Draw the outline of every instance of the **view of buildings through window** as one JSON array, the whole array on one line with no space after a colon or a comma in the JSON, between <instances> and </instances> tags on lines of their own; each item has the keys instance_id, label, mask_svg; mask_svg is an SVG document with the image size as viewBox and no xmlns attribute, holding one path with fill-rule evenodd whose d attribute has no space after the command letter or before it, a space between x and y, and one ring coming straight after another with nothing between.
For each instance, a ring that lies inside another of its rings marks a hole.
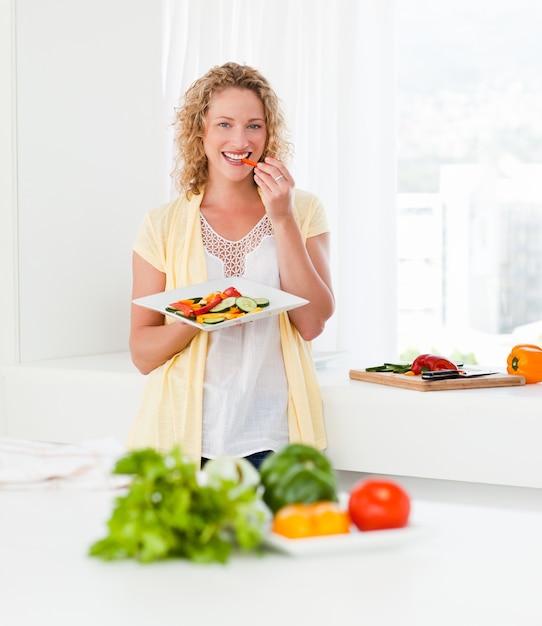
<instances>
[{"instance_id":1,"label":"view of buildings through window","mask_svg":"<svg viewBox=\"0 0 542 626\"><path fill-rule=\"evenodd\" d=\"M449 3L426 0L399 0L397 4L398 126L398 207L399 353L405 360L420 352L437 351L471 363L502 364L513 344L523 342L542 344L542 36L542 4L537 0L455 0Z\"/></svg>"}]
</instances>

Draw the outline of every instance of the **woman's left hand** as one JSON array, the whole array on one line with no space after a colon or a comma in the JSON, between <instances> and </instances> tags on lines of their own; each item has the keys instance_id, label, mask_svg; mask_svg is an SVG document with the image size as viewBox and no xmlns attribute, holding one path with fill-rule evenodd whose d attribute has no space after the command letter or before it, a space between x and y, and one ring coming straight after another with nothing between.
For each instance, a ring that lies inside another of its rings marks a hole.
<instances>
[{"instance_id":1,"label":"woman's left hand","mask_svg":"<svg viewBox=\"0 0 542 626\"><path fill-rule=\"evenodd\" d=\"M292 213L292 200L295 183L289 171L283 163L271 157L267 157L264 162L259 163L254 170L254 179L259 188L261 189L267 214L272 221L279 220L284 217L289 217Z\"/></svg>"}]
</instances>

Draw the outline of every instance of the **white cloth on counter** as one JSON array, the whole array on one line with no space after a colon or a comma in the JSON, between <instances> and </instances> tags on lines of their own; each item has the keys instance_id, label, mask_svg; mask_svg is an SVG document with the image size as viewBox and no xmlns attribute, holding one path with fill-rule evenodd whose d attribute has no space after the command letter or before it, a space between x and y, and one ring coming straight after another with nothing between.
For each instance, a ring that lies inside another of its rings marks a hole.
<instances>
[{"instance_id":1,"label":"white cloth on counter","mask_svg":"<svg viewBox=\"0 0 542 626\"><path fill-rule=\"evenodd\" d=\"M129 485L131 476L112 474L116 461L127 452L114 438L108 438L93 440L79 444L69 444L10 438L0 438L0 490L55 489L114 489Z\"/></svg>"}]
</instances>

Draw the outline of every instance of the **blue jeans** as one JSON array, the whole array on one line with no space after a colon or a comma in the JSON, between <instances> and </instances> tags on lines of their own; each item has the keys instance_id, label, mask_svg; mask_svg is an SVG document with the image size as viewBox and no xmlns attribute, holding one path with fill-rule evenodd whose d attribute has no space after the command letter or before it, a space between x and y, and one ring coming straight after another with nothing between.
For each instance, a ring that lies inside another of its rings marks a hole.
<instances>
[{"instance_id":1,"label":"blue jeans","mask_svg":"<svg viewBox=\"0 0 542 626\"><path fill-rule=\"evenodd\" d=\"M268 455L274 452L270 450L265 450L267 451L262 451L243 457L247 460L257 469L259 470L260 466L263 461ZM201 462L201 466L202 468L209 459L202 457Z\"/></svg>"}]
</instances>

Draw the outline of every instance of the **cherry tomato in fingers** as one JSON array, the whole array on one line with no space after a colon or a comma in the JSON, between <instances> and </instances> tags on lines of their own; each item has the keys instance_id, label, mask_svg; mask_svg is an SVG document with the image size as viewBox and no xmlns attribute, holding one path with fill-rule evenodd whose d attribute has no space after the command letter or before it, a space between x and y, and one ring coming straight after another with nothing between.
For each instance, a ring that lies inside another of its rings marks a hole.
<instances>
[{"instance_id":1,"label":"cherry tomato in fingers","mask_svg":"<svg viewBox=\"0 0 542 626\"><path fill-rule=\"evenodd\" d=\"M357 484L350 492L348 510L351 520L359 530L364 531L398 528L406 526L408 522L411 506L409 497L402 487L391 481L370 479Z\"/></svg>"}]
</instances>

